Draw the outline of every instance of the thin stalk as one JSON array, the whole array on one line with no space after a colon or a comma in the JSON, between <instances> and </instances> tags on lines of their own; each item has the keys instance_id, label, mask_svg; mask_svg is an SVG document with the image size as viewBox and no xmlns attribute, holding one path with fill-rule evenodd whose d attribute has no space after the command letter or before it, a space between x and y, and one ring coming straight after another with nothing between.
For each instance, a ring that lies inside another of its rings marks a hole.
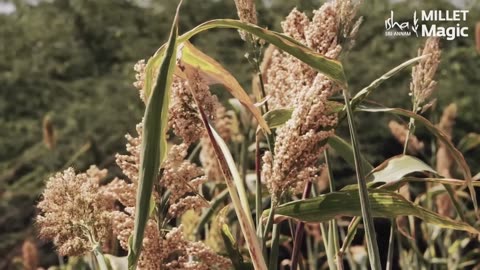
<instances>
[{"instance_id":1,"label":"thin stalk","mask_svg":"<svg viewBox=\"0 0 480 270\"><path fill-rule=\"evenodd\" d=\"M387 270L391 270L393 266L393 256L394 244L395 240L394 239L396 228L395 229L396 225L395 219L391 219L391 224L388 249L387 257L386 268Z\"/></svg>"},{"instance_id":2,"label":"thin stalk","mask_svg":"<svg viewBox=\"0 0 480 270\"><path fill-rule=\"evenodd\" d=\"M274 203L272 200L271 205L272 203L270 210L264 230L262 239L263 241L262 245L263 249L263 252L266 253L266 240L268 237L268 233L271 229L273 225L273 221L275 209Z\"/></svg>"},{"instance_id":3,"label":"thin stalk","mask_svg":"<svg viewBox=\"0 0 480 270\"><path fill-rule=\"evenodd\" d=\"M249 126L246 131L245 134L245 140L241 143L240 156L240 165L242 170L241 173L243 183L246 185L246 177L248 169L248 145L250 141L251 135L251 127Z\"/></svg>"},{"instance_id":4,"label":"thin stalk","mask_svg":"<svg viewBox=\"0 0 480 270\"><path fill-rule=\"evenodd\" d=\"M467 223L469 223L466 218L464 214L461 206L455 197L455 192L452 187L446 184L443 184L444 188L445 188L454 207L456 211L459 218L463 221Z\"/></svg>"},{"instance_id":5,"label":"thin stalk","mask_svg":"<svg viewBox=\"0 0 480 270\"><path fill-rule=\"evenodd\" d=\"M414 118L410 118L410 119L407 131L406 139L404 145L403 154L404 156L407 152L409 140L411 136L414 132L415 128L415 120Z\"/></svg>"},{"instance_id":6,"label":"thin stalk","mask_svg":"<svg viewBox=\"0 0 480 270\"><path fill-rule=\"evenodd\" d=\"M394 237L396 230L396 220L397 219L394 218L390 219L391 224L389 240L387 257L386 268L387 270L391 270L393 266L393 258L394 240L395 242ZM408 148L409 140L411 136L414 131L414 127L415 119L411 118L410 117L409 122L406 138L404 143L403 154L404 155L408 154L407 153ZM400 254L400 249L399 252Z\"/></svg>"},{"instance_id":7,"label":"thin stalk","mask_svg":"<svg viewBox=\"0 0 480 270\"><path fill-rule=\"evenodd\" d=\"M349 269L354 270L356 269L356 266L353 261L352 257L350 253L346 253L346 256L349 267ZM343 263L343 254L341 249L337 255L337 261L341 261ZM346 235L345 231L342 228L340 231L339 229L340 237L344 239L345 239ZM343 266L343 264L341 265ZM343 249L343 246L342 247Z\"/></svg>"},{"instance_id":8,"label":"thin stalk","mask_svg":"<svg viewBox=\"0 0 480 270\"><path fill-rule=\"evenodd\" d=\"M336 226L337 225L333 221L329 221L328 224L329 224L328 229L328 250L327 255L332 258L330 259L333 263L332 264L333 266L329 268L333 270L338 270L337 263L339 262L336 260L337 254L336 248L337 246L335 234L336 232L334 225Z\"/></svg>"},{"instance_id":9,"label":"thin stalk","mask_svg":"<svg viewBox=\"0 0 480 270\"><path fill-rule=\"evenodd\" d=\"M350 96L348 91L345 87L343 90L343 94L347 110L347 116L354 155L355 166L357 181L359 185L359 193L362 216L364 223L367 241L368 252L371 268L374 270L381 269L380 257L378 247L376 240L376 236L370 204L368 196L368 191L364 172L361 160L360 159L360 151L353 115L352 109L350 105Z\"/></svg>"},{"instance_id":10,"label":"thin stalk","mask_svg":"<svg viewBox=\"0 0 480 270\"><path fill-rule=\"evenodd\" d=\"M275 270L277 269L278 261L279 243L280 233L279 228L279 224L275 224L273 225L272 234L272 240L270 256L269 261L269 265L268 269L271 270Z\"/></svg>"},{"instance_id":11,"label":"thin stalk","mask_svg":"<svg viewBox=\"0 0 480 270\"><path fill-rule=\"evenodd\" d=\"M260 87L261 91L263 97L261 98L265 98L266 96L266 91L264 86L263 77L262 75L259 67L257 67L257 73L259 80ZM269 101L265 101L264 106L265 104L265 111L267 112L269 111L268 102Z\"/></svg>"},{"instance_id":12,"label":"thin stalk","mask_svg":"<svg viewBox=\"0 0 480 270\"><path fill-rule=\"evenodd\" d=\"M348 230L347 234L340 249L339 253L342 257L346 252L353 240L356 233L357 228L360 223L360 221L363 219L360 217L354 217L349 225L347 230Z\"/></svg>"},{"instance_id":13,"label":"thin stalk","mask_svg":"<svg viewBox=\"0 0 480 270\"><path fill-rule=\"evenodd\" d=\"M263 245L262 224L261 218L262 208L262 197L261 174L261 163L260 144L259 137L257 134L255 137L256 154L255 157L255 168L257 181L256 182L255 204L256 214L256 225L258 238L259 238L262 249L263 249Z\"/></svg>"},{"instance_id":14,"label":"thin stalk","mask_svg":"<svg viewBox=\"0 0 480 270\"><path fill-rule=\"evenodd\" d=\"M324 223L320 223L320 227L322 235L324 246L324 248L326 252L327 258L327 262L329 266L329 269L336 269L336 263L334 258L336 254L332 254L332 250L330 248L331 244L330 242L329 231L325 228L325 224Z\"/></svg>"},{"instance_id":15,"label":"thin stalk","mask_svg":"<svg viewBox=\"0 0 480 270\"><path fill-rule=\"evenodd\" d=\"M296 228L294 239L293 250L291 258L291 269L293 270L297 269L297 266L300 254L301 244L303 242L304 234L304 229L305 223L303 222L299 222ZM308 181L305 186L304 191L302 196L302 200L308 198L311 192L312 186L312 182Z\"/></svg>"},{"instance_id":16,"label":"thin stalk","mask_svg":"<svg viewBox=\"0 0 480 270\"><path fill-rule=\"evenodd\" d=\"M307 269L317 269L313 267L314 263L314 261L316 258L316 256L314 256L313 249L312 239L311 237L307 237L306 240L307 251L308 261L307 259L309 268Z\"/></svg>"},{"instance_id":17,"label":"thin stalk","mask_svg":"<svg viewBox=\"0 0 480 270\"><path fill-rule=\"evenodd\" d=\"M404 259L404 256L402 256L402 246L400 233L397 229L396 234L396 239L397 247L399 255L399 261L400 267L406 267L407 264L406 263Z\"/></svg>"},{"instance_id":18,"label":"thin stalk","mask_svg":"<svg viewBox=\"0 0 480 270\"><path fill-rule=\"evenodd\" d=\"M249 42L251 46L251 50L254 56L251 62L253 62L252 64L258 77L261 91L262 99L266 97L266 91L264 85L263 78L260 66L260 58L262 57L261 46L259 46L258 40L254 37L251 35L249 35ZM268 101L265 101L264 105L265 113L269 111Z\"/></svg>"},{"instance_id":19,"label":"thin stalk","mask_svg":"<svg viewBox=\"0 0 480 270\"><path fill-rule=\"evenodd\" d=\"M336 219L334 219L329 222L329 238L330 248L334 251L333 253L337 259L336 260L337 265L336 266L337 269L343 269L343 265L342 260L338 260L339 249L338 228ZM335 192L335 185L333 176L333 172L331 166L328 149L327 147L324 151L325 163L328 174L328 176L330 192Z\"/></svg>"}]
</instances>

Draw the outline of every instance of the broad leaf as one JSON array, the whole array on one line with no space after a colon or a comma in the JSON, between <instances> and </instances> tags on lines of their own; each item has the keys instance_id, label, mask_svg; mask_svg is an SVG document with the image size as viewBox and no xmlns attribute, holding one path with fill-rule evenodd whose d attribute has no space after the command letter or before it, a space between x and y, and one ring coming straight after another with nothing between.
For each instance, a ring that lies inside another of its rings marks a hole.
<instances>
[{"instance_id":1,"label":"broad leaf","mask_svg":"<svg viewBox=\"0 0 480 270\"><path fill-rule=\"evenodd\" d=\"M296 219L306 222L325 222L333 219L337 217L345 216L354 217L361 216L360 202L358 190L330 193L313 198L295 201L281 205L275 209L276 222L288 217ZM444 228L465 231L476 234L480 233L478 230L463 222L453 220L449 218L441 216L431 211L414 204L410 202L397 193L385 190L369 190L369 197L373 217L394 218L398 216L414 216L419 218L428 223ZM267 217L269 209L262 214Z\"/></svg>"},{"instance_id":2,"label":"broad leaf","mask_svg":"<svg viewBox=\"0 0 480 270\"><path fill-rule=\"evenodd\" d=\"M429 121L423 117L413 112L398 108L373 108L361 107L357 110L368 112L385 112L408 117L415 119L416 122L423 125L438 139L445 145L451 154L453 158L458 165L462 172L465 178L465 182L468 186L475 210L477 211L478 207L476 195L472 182L472 177L470 169L463 156L461 152L457 150L450 140L445 134Z\"/></svg>"},{"instance_id":3,"label":"broad leaf","mask_svg":"<svg viewBox=\"0 0 480 270\"><path fill-rule=\"evenodd\" d=\"M143 242L145 228L150 215L151 198L154 182L157 178L160 166L166 157L167 151L167 142L166 138L170 92L174 70L176 62L176 41L178 29L178 18L179 6L172 25L168 43L165 54L161 62L155 86L149 98L146 99L147 103L143 123L143 131L140 158L139 179L136 202L134 231L130 242L128 258L128 268L134 270L140 255Z\"/></svg>"},{"instance_id":4,"label":"broad leaf","mask_svg":"<svg viewBox=\"0 0 480 270\"><path fill-rule=\"evenodd\" d=\"M400 155L391 158L385 161L374 169L369 176L369 180L376 182L387 183L394 182L400 180L405 176L412 173L417 172L429 172L436 173L436 171L428 165L422 161L412 156L404 155Z\"/></svg>"}]
</instances>

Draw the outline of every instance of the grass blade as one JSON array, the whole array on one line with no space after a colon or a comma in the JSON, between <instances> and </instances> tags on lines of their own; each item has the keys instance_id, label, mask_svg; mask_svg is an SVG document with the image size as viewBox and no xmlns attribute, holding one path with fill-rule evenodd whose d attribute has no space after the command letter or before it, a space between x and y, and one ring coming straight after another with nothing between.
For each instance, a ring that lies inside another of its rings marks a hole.
<instances>
[{"instance_id":1,"label":"grass blade","mask_svg":"<svg viewBox=\"0 0 480 270\"><path fill-rule=\"evenodd\" d=\"M407 175L416 172L430 172L436 174L437 172L432 168L428 165L419 159L412 156L404 155L399 155L388 159L378 166L370 173L370 177L373 182L377 182L386 183L398 181Z\"/></svg>"},{"instance_id":2,"label":"grass blade","mask_svg":"<svg viewBox=\"0 0 480 270\"><path fill-rule=\"evenodd\" d=\"M209 137L214 147L217 158L221 166L232 201L250 254L255 269L266 270L266 266L258 240L256 236L252 218L248 204L242 203L237 192L238 192L235 186L239 187L234 183L241 181L240 175L236 169L233 159L225 143L218 133L210 125L207 129L209 134ZM233 177L237 177L237 181L233 181Z\"/></svg>"},{"instance_id":3,"label":"grass blade","mask_svg":"<svg viewBox=\"0 0 480 270\"><path fill-rule=\"evenodd\" d=\"M136 202L134 231L130 242L128 260L128 265L129 269L135 269L141 252L145 228L149 217L151 198L154 182L157 178L160 166L166 157L167 145L166 135L167 129L169 100L170 98L170 91L176 60L176 45L179 5L172 26L166 52L159 69L156 83L151 95L147 100L146 110L143 122L143 135L141 149L141 158L139 172L139 179Z\"/></svg>"},{"instance_id":4,"label":"grass blade","mask_svg":"<svg viewBox=\"0 0 480 270\"><path fill-rule=\"evenodd\" d=\"M263 256L261 248L255 232L253 220L250 214L250 209L246 195L245 188L232 156L225 142L209 123L208 118L199 103L193 90L191 87L192 95L197 105L201 119L207 131L208 136L212 145L219 164L223 174L240 226L247 245L250 256L255 269L262 270L267 270L266 262ZM195 72L189 68L185 68L185 73L188 78L192 78L192 72Z\"/></svg>"}]
</instances>

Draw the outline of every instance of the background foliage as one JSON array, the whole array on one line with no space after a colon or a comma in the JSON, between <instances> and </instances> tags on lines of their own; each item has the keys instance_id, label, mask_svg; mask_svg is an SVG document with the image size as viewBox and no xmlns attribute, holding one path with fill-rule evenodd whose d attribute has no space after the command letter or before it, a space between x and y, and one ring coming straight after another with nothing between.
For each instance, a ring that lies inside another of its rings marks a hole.
<instances>
[{"instance_id":1,"label":"background foliage","mask_svg":"<svg viewBox=\"0 0 480 270\"><path fill-rule=\"evenodd\" d=\"M0 14L0 242L0 254L6 255L0 261L0 268L8 268L10 259L19 252L19 244L34 234L33 220L36 202L46 179L53 172L70 165L81 171L93 163L119 173L114 167L114 153L124 152L124 134L133 131L142 114L143 106L131 84L134 80L132 67L137 60L150 56L166 39L171 18L178 2L157 0L145 1L74 0L30 1L2 1L16 6L13 13ZM414 38L389 39L384 36L384 20L391 8L399 20L409 20L414 9L453 9L449 2L431 1L405 1L394 5L380 0L365 4L362 11L365 19L354 48L343 60L352 90L358 90L391 68L416 55L416 49L423 40ZM475 108L480 100L480 54L475 50L474 37L475 22L480 21L480 4L470 6L468 25L470 29L469 38L442 42L443 53L441 66L438 74L437 107L428 115L430 119L438 118L442 109L451 102L457 103L459 112L453 138L455 144L469 132L480 132L480 115ZM196 46L225 65L248 90L251 71L250 66L244 56L245 47L235 30L214 30L192 39ZM401 153L401 146L390 134L386 126L391 116L377 116L379 121L372 121L370 117L358 117L358 127L363 151L375 165L393 155ZM180 22L180 32L184 32L200 23L212 18L236 18L234 2L213 0L204 1L184 0ZM319 6L322 1L306 0L287 1L273 0L258 2L260 25L280 31L280 22L295 5L301 10L310 10ZM409 72L404 72L383 85L373 98L388 106L409 108ZM55 132L55 147L49 149L43 141L42 120L48 116ZM474 174L480 170L480 148L465 155ZM48 256L41 256L44 266L56 261L47 243L37 243ZM352 173L341 164L334 164L336 174L346 179ZM430 137L420 128L416 134L422 139Z\"/></svg>"}]
</instances>

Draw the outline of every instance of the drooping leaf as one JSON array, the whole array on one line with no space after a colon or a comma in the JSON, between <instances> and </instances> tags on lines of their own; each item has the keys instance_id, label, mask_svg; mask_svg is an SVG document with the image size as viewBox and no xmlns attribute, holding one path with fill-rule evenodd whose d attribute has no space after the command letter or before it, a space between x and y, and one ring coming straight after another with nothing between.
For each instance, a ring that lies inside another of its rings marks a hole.
<instances>
[{"instance_id":1,"label":"drooping leaf","mask_svg":"<svg viewBox=\"0 0 480 270\"><path fill-rule=\"evenodd\" d=\"M296 219L306 222L325 222L341 216L357 217L361 216L359 195L357 190L350 190L352 191L336 192L330 193L318 196L318 197L291 202L281 205L275 209L276 222L288 217ZM478 230L463 222L453 220L449 218L441 216L427 209L421 207L410 202L397 193L385 190L376 189L369 191L369 197L373 216L385 218L394 218L398 216L414 216L419 218L428 223L444 228L465 231L476 234L480 233ZM268 215L269 209L263 212L264 217Z\"/></svg>"},{"instance_id":2,"label":"drooping leaf","mask_svg":"<svg viewBox=\"0 0 480 270\"><path fill-rule=\"evenodd\" d=\"M167 149L167 142L166 137L168 117L168 111L170 95L170 91L176 60L176 41L178 29L178 20L179 4L172 26L167 47L159 68L155 86L151 94L146 100L146 108L143 123L143 131L141 149L141 155L135 214L135 221L134 230L129 247L128 262L128 268L132 270L136 268L136 265L140 255L143 242L144 233L151 209L151 199L154 182L157 178L160 166L166 157Z\"/></svg>"},{"instance_id":3,"label":"drooping leaf","mask_svg":"<svg viewBox=\"0 0 480 270\"><path fill-rule=\"evenodd\" d=\"M331 136L328 140L328 144L335 150L337 154L343 158L353 169L355 164L354 162L353 149L351 145L347 142L341 138L335 135L336 136ZM363 167L364 168L369 172L375 168L365 159L363 155L361 158Z\"/></svg>"},{"instance_id":4,"label":"drooping leaf","mask_svg":"<svg viewBox=\"0 0 480 270\"><path fill-rule=\"evenodd\" d=\"M178 42L181 43L187 41L194 36L204 31L215 28L231 28L243 30L268 42L297 58L341 85L342 87L346 85L346 80L342 65L339 61L328 58L320 54L315 52L309 48L295 40L283 34L256 26L257 25L242 22L238 20L226 19L217 19L203 23L182 35L178 38ZM159 57L164 54L165 46L161 46L149 61L147 65L147 71L152 68L159 65ZM145 82L145 93L148 94L152 88L152 84Z\"/></svg>"},{"instance_id":5,"label":"drooping leaf","mask_svg":"<svg viewBox=\"0 0 480 270\"><path fill-rule=\"evenodd\" d=\"M468 152L469 151L480 146L480 134L476 133L469 133L464 137L462 138L457 147L462 153Z\"/></svg>"},{"instance_id":6,"label":"drooping leaf","mask_svg":"<svg viewBox=\"0 0 480 270\"><path fill-rule=\"evenodd\" d=\"M256 235L245 188L232 156L225 142L209 123L208 118L199 103L194 92L194 89L191 90L195 101L202 121L207 131L207 134L213 147L216 157L221 169L241 228L253 264L255 269L268 270ZM184 71L187 78L192 78L195 71L187 67Z\"/></svg>"},{"instance_id":7,"label":"drooping leaf","mask_svg":"<svg viewBox=\"0 0 480 270\"><path fill-rule=\"evenodd\" d=\"M309 48L295 40L283 34L262 28L256 25L242 22L238 20L226 19L219 19L206 22L198 26L179 37L181 42L189 39L199 33L214 28L233 28L243 30L268 42L274 45L278 48L288 53L314 68L342 86L346 86L346 80L342 65L336 60L328 58L315 52Z\"/></svg>"},{"instance_id":8,"label":"drooping leaf","mask_svg":"<svg viewBox=\"0 0 480 270\"><path fill-rule=\"evenodd\" d=\"M478 208L477 200L475 191L472 182L472 177L470 169L463 156L461 152L457 150L445 133L440 130L434 125L429 121L423 117L413 112L398 108L379 108L359 107L358 110L366 112L384 112L409 117L415 119L416 122L423 125L439 140L444 144L457 164L461 170L465 179L465 182L469 189L470 193L476 212L477 212Z\"/></svg>"},{"instance_id":9,"label":"drooping leaf","mask_svg":"<svg viewBox=\"0 0 480 270\"><path fill-rule=\"evenodd\" d=\"M388 183L397 181L401 179L405 176L412 173L417 172L429 172L436 173L436 171L428 165L419 159L412 156L406 155L400 155L388 159L378 166L371 172L368 179L374 182Z\"/></svg>"},{"instance_id":10,"label":"drooping leaf","mask_svg":"<svg viewBox=\"0 0 480 270\"><path fill-rule=\"evenodd\" d=\"M185 41L181 45L181 60L184 65L189 67L198 69L203 79L205 79L208 84L221 84L225 86L233 96L245 106L253 115L257 120L262 128L267 131L269 130L268 126L263 118L262 118L260 110L254 105L246 92L232 75L220 64L212 58L200 51L189 42ZM183 72L177 70L176 75L183 76Z\"/></svg>"}]
</instances>

